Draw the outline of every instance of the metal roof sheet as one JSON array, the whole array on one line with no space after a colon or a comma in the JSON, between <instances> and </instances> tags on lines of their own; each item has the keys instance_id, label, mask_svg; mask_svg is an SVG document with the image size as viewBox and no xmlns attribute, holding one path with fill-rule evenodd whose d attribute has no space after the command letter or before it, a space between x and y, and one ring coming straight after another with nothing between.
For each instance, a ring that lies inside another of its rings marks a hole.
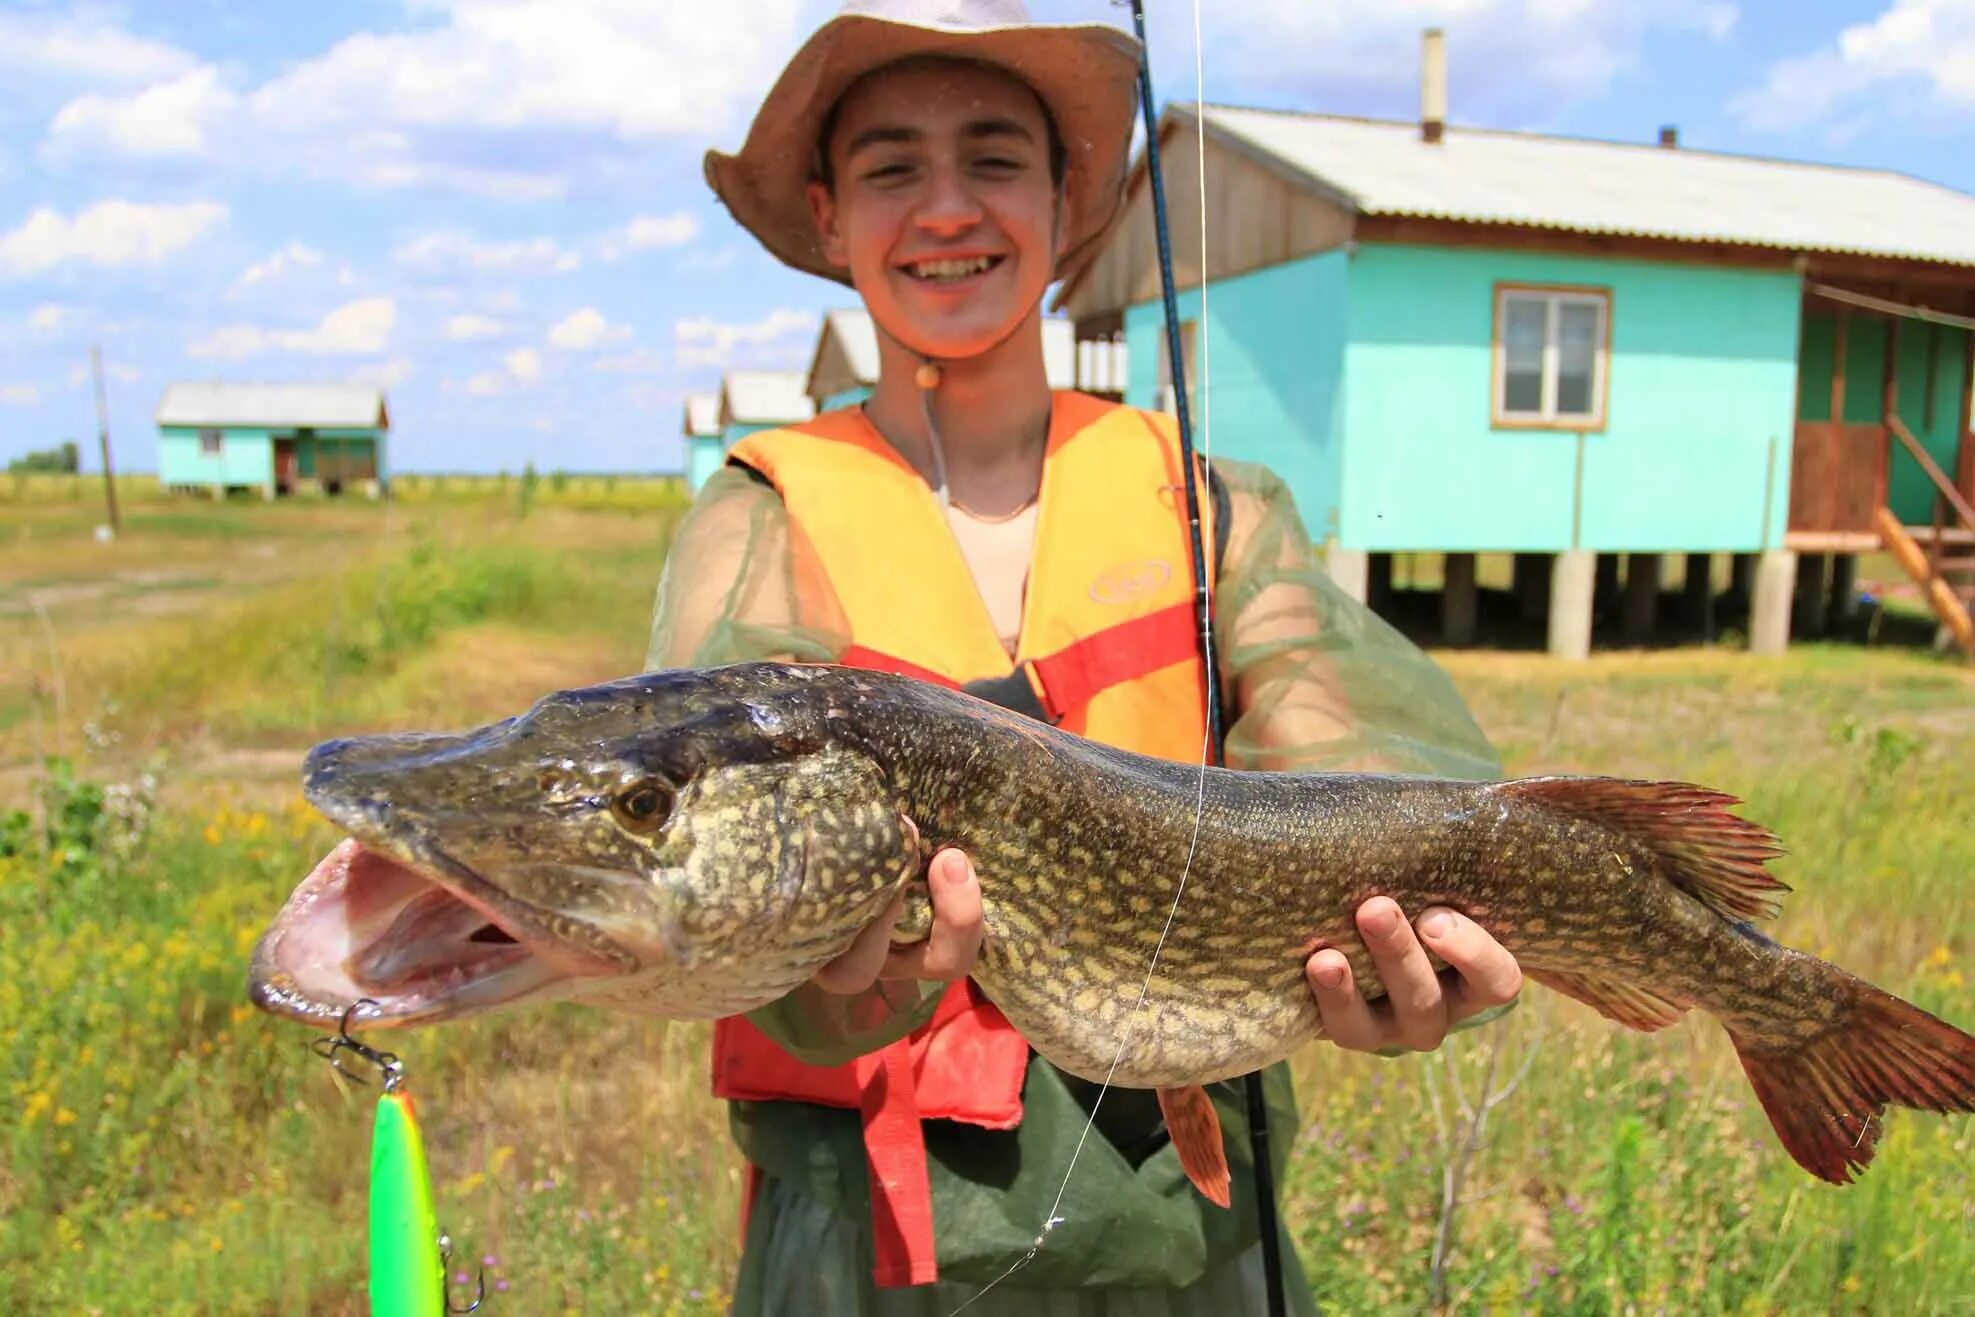
<instances>
[{"instance_id":1,"label":"metal roof sheet","mask_svg":"<svg viewBox=\"0 0 1975 1317\"><path fill-rule=\"evenodd\" d=\"M721 421L745 424L785 424L809 420L815 415L815 404L805 391L806 378L804 372L752 371L733 370L723 377L720 399Z\"/></svg>"},{"instance_id":2,"label":"metal roof sheet","mask_svg":"<svg viewBox=\"0 0 1975 1317\"><path fill-rule=\"evenodd\" d=\"M692 394L685 399L684 420L684 433L689 436L707 436L716 435L720 432L719 409L719 396L712 394Z\"/></svg>"},{"instance_id":3,"label":"metal roof sheet","mask_svg":"<svg viewBox=\"0 0 1975 1317\"><path fill-rule=\"evenodd\" d=\"M231 425L264 427L367 428L387 424L384 392L372 386L332 383L230 383L208 381L174 383L167 387L155 411L155 422L160 425L220 427Z\"/></svg>"},{"instance_id":4,"label":"metal roof sheet","mask_svg":"<svg viewBox=\"0 0 1975 1317\"><path fill-rule=\"evenodd\" d=\"M1581 232L1737 244L1975 265L1975 196L1895 172L1742 156L1677 147L1595 141L1448 125L1439 144L1423 142L1417 123L1209 105L1202 108L1207 123L1284 164L1364 213L1544 227Z\"/></svg>"}]
</instances>

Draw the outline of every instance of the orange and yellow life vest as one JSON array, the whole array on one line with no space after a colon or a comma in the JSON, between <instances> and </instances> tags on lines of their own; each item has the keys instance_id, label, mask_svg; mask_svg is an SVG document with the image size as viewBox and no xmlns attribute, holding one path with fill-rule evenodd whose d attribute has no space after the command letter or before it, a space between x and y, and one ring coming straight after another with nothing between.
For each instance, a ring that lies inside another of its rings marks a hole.
<instances>
[{"instance_id":1,"label":"orange and yellow life vest","mask_svg":"<svg viewBox=\"0 0 1975 1317\"><path fill-rule=\"evenodd\" d=\"M844 610L852 643L842 661L968 689L1100 742L1184 762L1198 762L1205 733L1203 675L1196 636L1195 591L1179 443L1171 417L1058 391L1053 399L1018 646L1011 663L933 491L854 407L742 439L729 457L771 483L815 553ZM861 1111L870 1176L878 1285L926 1284L937 1278L921 1118L948 1119L1001 1130L1019 1123L1028 1045L970 980L950 986L931 1020L906 1038L842 1066L818 1067L798 1062L742 1016L715 1022L712 1091L727 1100L811 1102ZM1203 473L1197 484L1211 574L1216 506Z\"/></svg>"}]
</instances>

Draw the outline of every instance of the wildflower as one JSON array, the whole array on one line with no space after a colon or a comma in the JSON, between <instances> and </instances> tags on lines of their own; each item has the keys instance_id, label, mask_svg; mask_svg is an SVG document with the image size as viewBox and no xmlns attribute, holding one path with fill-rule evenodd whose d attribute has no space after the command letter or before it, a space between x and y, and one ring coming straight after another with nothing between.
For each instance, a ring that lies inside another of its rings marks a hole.
<instances>
[{"instance_id":1,"label":"wildflower","mask_svg":"<svg viewBox=\"0 0 1975 1317\"><path fill-rule=\"evenodd\" d=\"M220 1238L215 1236L210 1239L210 1247L212 1252L216 1254L220 1253L224 1248L223 1242Z\"/></svg>"},{"instance_id":2,"label":"wildflower","mask_svg":"<svg viewBox=\"0 0 1975 1317\"><path fill-rule=\"evenodd\" d=\"M1945 944L1939 944L1928 955L1925 962L1928 967L1937 969L1946 967L1952 959L1949 949Z\"/></svg>"},{"instance_id":3,"label":"wildflower","mask_svg":"<svg viewBox=\"0 0 1975 1317\"><path fill-rule=\"evenodd\" d=\"M73 1124L78 1119L75 1112L64 1106L57 1109L53 1122L58 1126L65 1126Z\"/></svg>"}]
</instances>

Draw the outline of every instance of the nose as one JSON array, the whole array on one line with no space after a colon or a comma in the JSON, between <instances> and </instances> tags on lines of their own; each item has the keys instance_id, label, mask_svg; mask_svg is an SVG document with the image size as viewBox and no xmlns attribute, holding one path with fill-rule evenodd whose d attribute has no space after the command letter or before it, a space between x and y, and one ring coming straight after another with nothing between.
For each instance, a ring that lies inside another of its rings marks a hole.
<instances>
[{"instance_id":1,"label":"nose","mask_svg":"<svg viewBox=\"0 0 1975 1317\"><path fill-rule=\"evenodd\" d=\"M972 191L964 171L953 164L943 164L933 168L924 199L914 217L921 230L949 239L965 232L982 222L984 211Z\"/></svg>"}]
</instances>

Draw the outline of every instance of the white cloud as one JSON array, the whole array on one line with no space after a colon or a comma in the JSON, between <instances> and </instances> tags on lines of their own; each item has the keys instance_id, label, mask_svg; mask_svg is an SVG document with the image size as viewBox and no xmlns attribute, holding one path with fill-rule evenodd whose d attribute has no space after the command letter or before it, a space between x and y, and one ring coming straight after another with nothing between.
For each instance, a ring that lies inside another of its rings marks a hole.
<instances>
[{"instance_id":1,"label":"white cloud","mask_svg":"<svg viewBox=\"0 0 1975 1317\"><path fill-rule=\"evenodd\" d=\"M634 374L650 374L659 373L670 367L671 363L662 353L650 348L636 348L629 352L613 356L597 358L593 364L593 369L603 372Z\"/></svg>"},{"instance_id":2,"label":"white cloud","mask_svg":"<svg viewBox=\"0 0 1975 1317\"><path fill-rule=\"evenodd\" d=\"M636 217L625 225L601 236L596 243L598 258L606 262L616 261L630 253L651 249L685 245L698 235L699 227L697 218L684 211L668 215Z\"/></svg>"},{"instance_id":3,"label":"white cloud","mask_svg":"<svg viewBox=\"0 0 1975 1317\"><path fill-rule=\"evenodd\" d=\"M470 378L465 386L467 393L477 396L489 396L503 394L515 386L532 384L539 379L541 371L541 358L539 352L532 348L522 347L504 354L501 360L503 368L479 373Z\"/></svg>"},{"instance_id":4,"label":"white cloud","mask_svg":"<svg viewBox=\"0 0 1975 1317\"><path fill-rule=\"evenodd\" d=\"M80 9L68 14L0 11L0 68L10 79L57 78L94 84L139 85L176 76L195 64L192 56L172 46L133 35L115 24L105 15Z\"/></svg>"},{"instance_id":5,"label":"white cloud","mask_svg":"<svg viewBox=\"0 0 1975 1317\"><path fill-rule=\"evenodd\" d=\"M0 404L15 405L30 405L40 401L40 386L30 383L0 385Z\"/></svg>"},{"instance_id":6,"label":"white cloud","mask_svg":"<svg viewBox=\"0 0 1975 1317\"><path fill-rule=\"evenodd\" d=\"M159 64L143 90L122 97L95 93L71 103L49 130L47 149L124 154L195 150L214 160L270 172L296 171L384 188L427 186L509 197L554 197L584 170L620 170L643 158L639 146L661 137L735 137L739 122L794 45L800 0L724 0L719 22L708 22L700 6L632 0L593 0L577 7L559 0L423 0L411 7L434 19L412 31L356 33L258 84L179 58ZM137 109L144 97L158 117L154 123Z\"/></svg>"},{"instance_id":7,"label":"white cloud","mask_svg":"<svg viewBox=\"0 0 1975 1317\"><path fill-rule=\"evenodd\" d=\"M143 372L137 368L118 362L104 362L104 371L111 379L120 383L133 383L143 377ZM69 370L68 383L71 388L80 387L91 380L91 369L86 363L78 363Z\"/></svg>"},{"instance_id":8,"label":"white cloud","mask_svg":"<svg viewBox=\"0 0 1975 1317\"><path fill-rule=\"evenodd\" d=\"M1975 4L1965 0L1896 0L1874 19L1844 28L1831 43L1806 55L1781 60L1770 66L1762 83L1731 98L1728 111L1744 127L1755 131L1782 132L1824 122L1840 135L1855 135L1875 116L1886 113L1949 113L1975 116Z\"/></svg>"},{"instance_id":9,"label":"white cloud","mask_svg":"<svg viewBox=\"0 0 1975 1317\"><path fill-rule=\"evenodd\" d=\"M58 155L92 151L133 156L203 155L209 146L211 132L240 110L239 98L219 84L219 70L207 64L173 80L159 83L132 95L86 94L66 104L57 114L50 129L49 149Z\"/></svg>"},{"instance_id":10,"label":"white cloud","mask_svg":"<svg viewBox=\"0 0 1975 1317\"><path fill-rule=\"evenodd\" d=\"M431 273L454 273L469 271L527 274L565 273L576 269L582 264L582 255L563 246L558 240L546 236L515 240L483 241L457 229L427 232L400 243L392 252L393 261L406 268Z\"/></svg>"},{"instance_id":11,"label":"white cloud","mask_svg":"<svg viewBox=\"0 0 1975 1317\"><path fill-rule=\"evenodd\" d=\"M291 268L312 267L321 264L324 258L322 253L298 241L290 241L286 246L272 253L266 258L247 267L239 277L237 284L241 287L251 286L275 278Z\"/></svg>"},{"instance_id":12,"label":"white cloud","mask_svg":"<svg viewBox=\"0 0 1975 1317\"><path fill-rule=\"evenodd\" d=\"M630 336L631 330L626 326L610 324L595 307L585 307L574 312L551 328L547 339L553 347L574 351L588 351L610 342L619 341Z\"/></svg>"},{"instance_id":13,"label":"white cloud","mask_svg":"<svg viewBox=\"0 0 1975 1317\"><path fill-rule=\"evenodd\" d=\"M477 314L467 313L454 316L447 320L444 328L445 338L455 341L468 341L497 336L507 331L502 322Z\"/></svg>"},{"instance_id":14,"label":"white cloud","mask_svg":"<svg viewBox=\"0 0 1975 1317\"><path fill-rule=\"evenodd\" d=\"M110 267L157 263L188 246L225 221L229 212L224 204L210 201L146 204L117 199L101 202L68 218L48 206L36 209L15 230L0 235L0 273L32 275L64 263L78 262Z\"/></svg>"},{"instance_id":15,"label":"white cloud","mask_svg":"<svg viewBox=\"0 0 1975 1317\"><path fill-rule=\"evenodd\" d=\"M30 328L38 332L48 333L57 331L72 320L75 315L72 309L53 303L47 303L37 307L32 313L29 320Z\"/></svg>"},{"instance_id":16,"label":"white cloud","mask_svg":"<svg viewBox=\"0 0 1975 1317\"><path fill-rule=\"evenodd\" d=\"M680 319L673 325L680 365L726 367L742 354L755 361L792 362L807 351L820 322L816 312L777 307L759 320L739 323L717 321L705 316Z\"/></svg>"},{"instance_id":17,"label":"white cloud","mask_svg":"<svg viewBox=\"0 0 1975 1317\"><path fill-rule=\"evenodd\" d=\"M503 355L502 362L516 381L526 384L535 382L539 378L541 367L541 357L535 349L523 347Z\"/></svg>"},{"instance_id":18,"label":"white cloud","mask_svg":"<svg viewBox=\"0 0 1975 1317\"><path fill-rule=\"evenodd\" d=\"M348 378L350 383L388 389L397 387L407 381L414 371L408 359L399 357L357 369Z\"/></svg>"},{"instance_id":19,"label":"white cloud","mask_svg":"<svg viewBox=\"0 0 1975 1317\"><path fill-rule=\"evenodd\" d=\"M388 296L355 300L327 313L313 329L293 331L265 329L245 323L218 328L186 349L191 357L233 359L279 350L322 355L367 355L387 349L396 320L396 302Z\"/></svg>"}]
</instances>

